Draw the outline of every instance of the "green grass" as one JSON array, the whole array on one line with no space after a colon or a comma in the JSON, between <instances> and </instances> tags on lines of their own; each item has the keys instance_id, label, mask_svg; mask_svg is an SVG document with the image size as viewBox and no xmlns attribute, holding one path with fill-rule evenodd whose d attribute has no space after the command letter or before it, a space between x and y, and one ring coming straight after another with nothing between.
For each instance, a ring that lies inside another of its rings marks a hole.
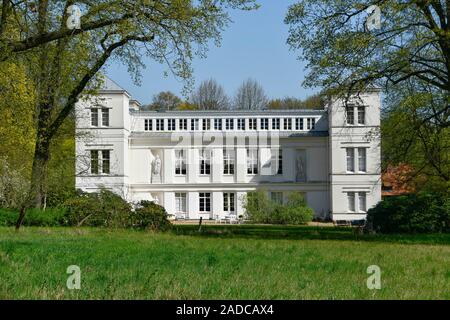
<instances>
[{"instance_id":1,"label":"green grass","mask_svg":"<svg viewBox=\"0 0 450 320\"><path fill-rule=\"evenodd\" d=\"M253 226L213 226L202 226L202 232L198 233L196 226L177 226L172 233L163 234L122 230L110 230L90 228L24 228L17 234L10 228L0 228L0 298L5 299L229 299L450 299L450 235L432 235L356 236L350 229L342 228ZM382 289L371 291L366 288L367 267L374 264L380 266L382 274ZM78 265L81 269L81 290L67 290L66 285L68 265Z\"/></svg>"}]
</instances>

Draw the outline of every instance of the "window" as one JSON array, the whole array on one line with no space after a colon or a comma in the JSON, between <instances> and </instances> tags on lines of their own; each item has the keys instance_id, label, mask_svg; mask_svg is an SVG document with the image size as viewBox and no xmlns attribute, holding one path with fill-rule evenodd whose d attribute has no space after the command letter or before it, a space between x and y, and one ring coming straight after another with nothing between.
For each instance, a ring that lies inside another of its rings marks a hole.
<instances>
[{"instance_id":1,"label":"window","mask_svg":"<svg viewBox=\"0 0 450 320\"><path fill-rule=\"evenodd\" d=\"M109 126L109 109L107 108L102 108L102 126L106 126L105 127Z\"/></svg>"},{"instance_id":2,"label":"window","mask_svg":"<svg viewBox=\"0 0 450 320\"><path fill-rule=\"evenodd\" d=\"M245 130L245 119L237 119L237 129L240 130Z\"/></svg>"},{"instance_id":3,"label":"window","mask_svg":"<svg viewBox=\"0 0 450 320\"><path fill-rule=\"evenodd\" d=\"M214 130L222 130L222 119L214 119Z\"/></svg>"},{"instance_id":4,"label":"window","mask_svg":"<svg viewBox=\"0 0 450 320\"><path fill-rule=\"evenodd\" d=\"M355 156L354 152L354 148L346 148L346 152L347 172L354 172L354 156Z\"/></svg>"},{"instance_id":5,"label":"window","mask_svg":"<svg viewBox=\"0 0 450 320\"><path fill-rule=\"evenodd\" d=\"M163 131L164 129L164 119L156 119L156 130L159 131Z\"/></svg>"},{"instance_id":6,"label":"window","mask_svg":"<svg viewBox=\"0 0 450 320\"><path fill-rule=\"evenodd\" d=\"M224 212L231 213L233 213L235 210L235 194L233 193L223 193L223 208Z\"/></svg>"},{"instance_id":7,"label":"window","mask_svg":"<svg viewBox=\"0 0 450 320\"><path fill-rule=\"evenodd\" d=\"M94 108L92 108L91 111L91 126L98 126L99 122L99 116L98 109Z\"/></svg>"},{"instance_id":8,"label":"window","mask_svg":"<svg viewBox=\"0 0 450 320\"><path fill-rule=\"evenodd\" d=\"M285 120L284 118L284 130L291 130L292 128L292 124L291 119L286 118Z\"/></svg>"},{"instance_id":9,"label":"window","mask_svg":"<svg viewBox=\"0 0 450 320\"><path fill-rule=\"evenodd\" d=\"M348 205L348 211L353 212L355 212L355 192L349 192L347 193Z\"/></svg>"},{"instance_id":10,"label":"window","mask_svg":"<svg viewBox=\"0 0 450 320\"><path fill-rule=\"evenodd\" d=\"M272 119L272 129L275 130L279 130L280 128L280 120L279 118L276 118Z\"/></svg>"},{"instance_id":11,"label":"window","mask_svg":"<svg viewBox=\"0 0 450 320\"><path fill-rule=\"evenodd\" d=\"M234 174L235 162L235 154L234 150L229 150L225 149L224 151L223 170L223 174L225 174L229 175Z\"/></svg>"},{"instance_id":12,"label":"window","mask_svg":"<svg viewBox=\"0 0 450 320\"><path fill-rule=\"evenodd\" d=\"M179 119L179 129L182 130L187 130L187 119Z\"/></svg>"},{"instance_id":13,"label":"window","mask_svg":"<svg viewBox=\"0 0 450 320\"><path fill-rule=\"evenodd\" d=\"M359 211L362 212L366 212L366 193L364 192L359 192L358 195L358 201Z\"/></svg>"},{"instance_id":14,"label":"window","mask_svg":"<svg viewBox=\"0 0 450 320\"><path fill-rule=\"evenodd\" d=\"M100 174L98 173L109 174L110 172L110 150L92 150L91 149L90 154L91 174Z\"/></svg>"},{"instance_id":15,"label":"window","mask_svg":"<svg viewBox=\"0 0 450 320\"><path fill-rule=\"evenodd\" d=\"M296 118L296 130L303 130L304 126L303 122L303 118Z\"/></svg>"},{"instance_id":16,"label":"window","mask_svg":"<svg viewBox=\"0 0 450 320\"><path fill-rule=\"evenodd\" d=\"M347 106L346 109L346 120L347 124L352 125L354 124L354 107L352 106Z\"/></svg>"},{"instance_id":17,"label":"window","mask_svg":"<svg viewBox=\"0 0 450 320\"><path fill-rule=\"evenodd\" d=\"M269 119L267 118L262 118L260 121L260 129L263 130L268 130L269 128Z\"/></svg>"},{"instance_id":18,"label":"window","mask_svg":"<svg viewBox=\"0 0 450 320\"><path fill-rule=\"evenodd\" d=\"M183 150L175 150L175 175L186 175L186 162L185 151Z\"/></svg>"},{"instance_id":19,"label":"window","mask_svg":"<svg viewBox=\"0 0 450 320\"><path fill-rule=\"evenodd\" d=\"M225 125L226 130L234 130L234 119L225 119L225 121L226 127Z\"/></svg>"},{"instance_id":20,"label":"window","mask_svg":"<svg viewBox=\"0 0 450 320\"><path fill-rule=\"evenodd\" d=\"M358 112L358 124L364 125L365 123L365 107L361 106L357 108Z\"/></svg>"},{"instance_id":21,"label":"window","mask_svg":"<svg viewBox=\"0 0 450 320\"><path fill-rule=\"evenodd\" d=\"M202 127L203 131L205 131L210 130L211 125L210 120L211 119L203 119L202 122Z\"/></svg>"},{"instance_id":22,"label":"window","mask_svg":"<svg viewBox=\"0 0 450 320\"><path fill-rule=\"evenodd\" d=\"M252 130L257 130L257 119L248 119L249 121L249 129Z\"/></svg>"},{"instance_id":23,"label":"window","mask_svg":"<svg viewBox=\"0 0 450 320\"><path fill-rule=\"evenodd\" d=\"M153 130L152 126L153 128L153 123L152 119L145 119L144 122L144 130L147 131L151 131Z\"/></svg>"},{"instance_id":24,"label":"window","mask_svg":"<svg viewBox=\"0 0 450 320\"><path fill-rule=\"evenodd\" d=\"M283 162L282 151L280 148L278 151L278 167L277 174L283 174Z\"/></svg>"},{"instance_id":25,"label":"window","mask_svg":"<svg viewBox=\"0 0 450 320\"><path fill-rule=\"evenodd\" d=\"M200 151L200 174L203 175L209 175L211 170L211 164L210 166L211 158L211 152L212 151L203 149L201 150Z\"/></svg>"},{"instance_id":26,"label":"window","mask_svg":"<svg viewBox=\"0 0 450 320\"><path fill-rule=\"evenodd\" d=\"M366 172L366 148L358 148L358 171L361 172Z\"/></svg>"},{"instance_id":27,"label":"window","mask_svg":"<svg viewBox=\"0 0 450 320\"><path fill-rule=\"evenodd\" d=\"M307 121L307 130L313 130L315 129L315 125L316 119L314 118L308 118Z\"/></svg>"},{"instance_id":28,"label":"window","mask_svg":"<svg viewBox=\"0 0 450 320\"><path fill-rule=\"evenodd\" d=\"M247 174L258 174L258 153L257 149L247 149Z\"/></svg>"},{"instance_id":29,"label":"window","mask_svg":"<svg viewBox=\"0 0 450 320\"><path fill-rule=\"evenodd\" d=\"M98 150L92 150L90 151L91 169L91 174L98 174L99 172L99 154Z\"/></svg>"},{"instance_id":30,"label":"window","mask_svg":"<svg viewBox=\"0 0 450 320\"><path fill-rule=\"evenodd\" d=\"M175 207L176 213L185 213L187 212L186 207L186 193L175 193Z\"/></svg>"},{"instance_id":31,"label":"window","mask_svg":"<svg viewBox=\"0 0 450 320\"><path fill-rule=\"evenodd\" d=\"M191 119L191 129L192 131L197 130L199 130L199 119Z\"/></svg>"},{"instance_id":32,"label":"window","mask_svg":"<svg viewBox=\"0 0 450 320\"><path fill-rule=\"evenodd\" d=\"M176 124L175 119L168 119L168 130L170 131L174 131L176 128Z\"/></svg>"},{"instance_id":33,"label":"window","mask_svg":"<svg viewBox=\"0 0 450 320\"><path fill-rule=\"evenodd\" d=\"M102 173L105 174L109 174L110 172L110 150L102 150Z\"/></svg>"},{"instance_id":34,"label":"window","mask_svg":"<svg viewBox=\"0 0 450 320\"><path fill-rule=\"evenodd\" d=\"M199 211L202 212L210 212L211 210L211 194L209 193L199 193Z\"/></svg>"},{"instance_id":35,"label":"window","mask_svg":"<svg viewBox=\"0 0 450 320\"><path fill-rule=\"evenodd\" d=\"M283 204L283 193L281 192L271 192L271 200L276 203L279 204Z\"/></svg>"}]
</instances>

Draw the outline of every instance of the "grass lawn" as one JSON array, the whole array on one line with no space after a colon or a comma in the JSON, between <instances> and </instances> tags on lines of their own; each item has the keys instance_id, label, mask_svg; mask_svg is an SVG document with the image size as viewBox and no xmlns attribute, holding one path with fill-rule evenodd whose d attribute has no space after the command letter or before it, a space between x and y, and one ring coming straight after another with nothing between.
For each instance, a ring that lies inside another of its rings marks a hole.
<instances>
[{"instance_id":1,"label":"grass lawn","mask_svg":"<svg viewBox=\"0 0 450 320\"><path fill-rule=\"evenodd\" d=\"M203 226L201 234L197 230L197 226L175 226L174 232L163 234L122 230L110 230L90 228L23 228L18 234L11 228L0 228L0 299L233 299L450 299L450 235L402 236L355 236L352 230L344 228L252 226ZM382 290L368 290L366 286L367 275L366 270L369 265L378 265L381 269ZM78 265L81 269L81 290L70 290L66 288L66 270L69 265Z\"/></svg>"}]
</instances>

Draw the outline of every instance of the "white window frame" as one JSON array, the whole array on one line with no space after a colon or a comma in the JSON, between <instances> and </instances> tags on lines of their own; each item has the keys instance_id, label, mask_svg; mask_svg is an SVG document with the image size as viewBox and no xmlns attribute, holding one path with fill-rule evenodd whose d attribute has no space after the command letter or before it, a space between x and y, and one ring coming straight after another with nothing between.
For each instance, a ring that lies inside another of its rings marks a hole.
<instances>
[{"instance_id":1,"label":"white window frame","mask_svg":"<svg viewBox=\"0 0 450 320\"><path fill-rule=\"evenodd\" d=\"M103 127L109 127L110 125L110 112L109 108L107 108L103 107L102 109L101 107L102 122L101 122Z\"/></svg>"},{"instance_id":2,"label":"white window frame","mask_svg":"<svg viewBox=\"0 0 450 320\"><path fill-rule=\"evenodd\" d=\"M187 171L186 160L186 150L182 149L175 149L175 167L174 165L175 172L175 176L186 176Z\"/></svg>"},{"instance_id":3,"label":"white window frame","mask_svg":"<svg viewBox=\"0 0 450 320\"><path fill-rule=\"evenodd\" d=\"M211 193L207 192L202 192L200 193L199 194L199 212L204 214L205 213L210 213L211 211ZM209 206L209 211L208 209Z\"/></svg>"},{"instance_id":4,"label":"white window frame","mask_svg":"<svg viewBox=\"0 0 450 320\"><path fill-rule=\"evenodd\" d=\"M194 118L190 120L191 124L191 131L196 131L200 130L200 119L196 118Z\"/></svg>"},{"instance_id":5,"label":"white window frame","mask_svg":"<svg viewBox=\"0 0 450 320\"><path fill-rule=\"evenodd\" d=\"M346 172L349 173L354 173L355 171L355 148L349 147L344 149L346 149Z\"/></svg>"},{"instance_id":6,"label":"white window frame","mask_svg":"<svg viewBox=\"0 0 450 320\"><path fill-rule=\"evenodd\" d=\"M366 121L366 111L364 106L360 106L356 107L357 111L356 110L357 118L357 124L360 125L365 125Z\"/></svg>"},{"instance_id":7,"label":"white window frame","mask_svg":"<svg viewBox=\"0 0 450 320\"><path fill-rule=\"evenodd\" d=\"M153 131L153 119L144 119L144 131Z\"/></svg>"},{"instance_id":8,"label":"white window frame","mask_svg":"<svg viewBox=\"0 0 450 320\"><path fill-rule=\"evenodd\" d=\"M235 173L235 150L233 149L224 149L223 152L223 174L226 175L234 175Z\"/></svg>"},{"instance_id":9,"label":"white window frame","mask_svg":"<svg viewBox=\"0 0 450 320\"><path fill-rule=\"evenodd\" d=\"M248 120L248 124L249 130L257 130L257 119L255 118L249 118Z\"/></svg>"},{"instance_id":10,"label":"white window frame","mask_svg":"<svg viewBox=\"0 0 450 320\"><path fill-rule=\"evenodd\" d=\"M91 149L93 150L89 150L90 164L90 166L89 171L91 175L110 175L111 173L111 150L109 149ZM97 172L92 172L92 167L93 161L92 157L93 153L97 153L97 160L96 158L97 166ZM105 168L108 168L107 172L105 172Z\"/></svg>"},{"instance_id":11,"label":"white window frame","mask_svg":"<svg viewBox=\"0 0 450 320\"><path fill-rule=\"evenodd\" d=\"M156 121L156 131L164 131L164 119L155 119Z\"/></svg>"},{"instance_id":12,"label":"white window frame","mask_svg":"<svg viewBox=\"0 0 450 320\"><path fill-rule=\"evenodd\" d=\"M358 212L364 213L367 212L367 192L358 192Z\"/></svg>"},{"instance_id":13,"label":"white window frame","mask_svg":"<svg viewBox=\"0 0 450 320\"><path fill-rule=\"evenodd\" d=\"M211 124L210 119L202 119L202 129L203 131L207 131L211 129Z\"/></svg>"},{"instance_id":14,"label":"white window frame","mask_svg":"<svg viewBox=\"0 0 450 320\"><path fill-rule=\"evenodd\" d=\"M91 126L94 127L98 127L99 125L99 109L97 108L91 108ZM95 122L94 120L95 118Z\"/></svg>"},{"instance_id":15,"label":"white window frame","mask_svg":"<svg viewBox=\"0 0 450 320\"><path fill-rule=\"evenodd\" d=\"M258 150L257 148L247 148L247 175L257 175L259 172Z\"/></svg>"},{"instance_id":16,"label":"white window frame","mask_svg":"<svg viewBox=\"0 0 450 320\"><path fill-rule=\"evenodd\" d=\"M179 119L179 130L187 131L188 128L187 119L183 118L185 119Z\"/></svg>"},{"instance_id":17,"label":"white window frame","mask_svg":"<svg viewBox=\"0 0 450 320\"><path fill-rule=\"evenodd\" d=\"M301 131L305 130L304 129L304 118L296 118L295 123L296 121L296 130Z\"/></svg>"},{"instance_id":18,"label":"white window frame","mask_svg":"<svg viewBox=\"0 0 450 320\"><path fill-rule=\"evenodd\" d=\"M260 130L269 130L269 118L261 118L260 121Z\"/></svg>"},{"instance_id":19,"label":"white window frame","mask_svg":"<svg viewBox=\"0 0 450 320\"><path fill-rule=\"evenodd\" d=\"M292 130L292 122L291 118L284 118L283 121L283 129L286 130Z\"/></svg>"},{"instance_id":20,"label":"white window frame","mask_svg":"<svg viewBox=\"0 0 450 320\"><path fill-rule=\"evenodd\" d=\"M280 118L273 118L272 121L272 130L280 130Z\"/></svg>"},{"instance_id":21,"label":"white window frame","mask_svg":"<svg viewBox=\"0 0 450 320\"><path fill-rule=\"evenodd\" d=\"M176 120L174 119L167 119L167 125L168 131L175 131L176 129Z\"/></svg>"},{"instance_id":22,"label":"white window frame","mask_svg":"<svg viewBox=\"0 0 450 320\"><path fill-rule=\"evenodd\" d=\"M245 130L245 118L240 118L238 119L237 120L237 130Z\"/></svg>"},{"instance_id":23,"label":"white window frame","mask_svg":"<svg viewBox=\"0 0 450 320\"><path fill-rule=\"evenodd\" d=\"M186 214L187 212L187 193L177 192L175 194L175 212L178 214Z\"/></svg>"},{"instance_id":24,"label":"white window frame","mask_svg":"<svg viewBox=\"0 0 450 320\"><path fill-rule=\"evenodd\" d=\"M355 106L346 106L345 109L345 115L346 121L345 119L346 124L351 126L355 125Z\"/></svg>"},{"instance_id":25,"label":"white window frame","mask_svg":"<svg viewBox=\"0 0 450 320\"><path fill-rule=\"evenodd\" d=\"M358 155L358 172L362 173L366 173L367 171L367 148L363 147L359 147L358 149L357 147Z\"/></svg>"},{"instance_id":26,"label":"white window frame","mask_svg":"<svg viewBox=\"0 0 450 320\"><path fill-rule=\"evenodd\" d=\"M214 130L216 130L221 131L223 126L221 117L220 119L214 119Z\"/></svg>"},{"instance_id":27,"label":"white window frame","mask_svg":"<svg viewBox=\"0 0 450 320\"><path fill-rule=\"evenodd\" d=\"M234 214L236 209L236 194L232 192L224 192L223 195L223 209L224 213L229 214Z\"/></svg>"},{"instance_id":28,"label":"white window frame","mask_svg":"<svg viewBox=\"0 0 450 320\"><path fill-rule=\"evenodd\" d=\"M199 149L199 174L202 176L209 176L211 173L211 150L209 149Z\"/></svg>"},{"instance_id":29,"label":"white window frame","mask_svg":"<svg viewBox=\"0 0 450 320\"><path fill-rule=\"evenodd\" d=\"M234 130L234 119L232 118L226 118L225 121L225 130Z\"/></svg>"},{"instance_id":30,"label":"white window frame","mask_svg":"<svg viewBox=\"0 0 450 320\"><path fill-rule=\"evenodd\" d=\"M357 212L356 209L356 193L354 192L347 192L347 211L351 213L353 213Z\"/></svg>"}]
</instances>

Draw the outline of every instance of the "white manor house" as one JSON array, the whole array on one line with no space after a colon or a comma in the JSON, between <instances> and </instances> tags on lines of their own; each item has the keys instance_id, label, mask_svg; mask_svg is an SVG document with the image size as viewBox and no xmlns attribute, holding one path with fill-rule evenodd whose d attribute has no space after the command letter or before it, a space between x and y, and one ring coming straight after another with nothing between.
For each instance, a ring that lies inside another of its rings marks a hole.
<instances>
[{"instance_id":1,"label":"white manor house","mask_svg":"<svg viewBox=\"0 0 450 320\"><path fill-rule=\"evenodd\" d=\"M149 200L164 206L168 213L182 219L226 219L245 215L243 200L248 191L263 190L275 201L284 202L291 191L301 193L318 218L338 220L358 220L366 218L366 211L381 200L380 153L380 144L378 131L380 123L380 90L371 90L354 98L345 104L338 100L331 103L323 110L199 111L141 111L139 102L132 99L129 93L108 78L98 96L81 99L76 105L77 131L76 151L77 155L76 188L91 192L106 188L119 194L130 202Z\"/></svg>"}]
</instances>

